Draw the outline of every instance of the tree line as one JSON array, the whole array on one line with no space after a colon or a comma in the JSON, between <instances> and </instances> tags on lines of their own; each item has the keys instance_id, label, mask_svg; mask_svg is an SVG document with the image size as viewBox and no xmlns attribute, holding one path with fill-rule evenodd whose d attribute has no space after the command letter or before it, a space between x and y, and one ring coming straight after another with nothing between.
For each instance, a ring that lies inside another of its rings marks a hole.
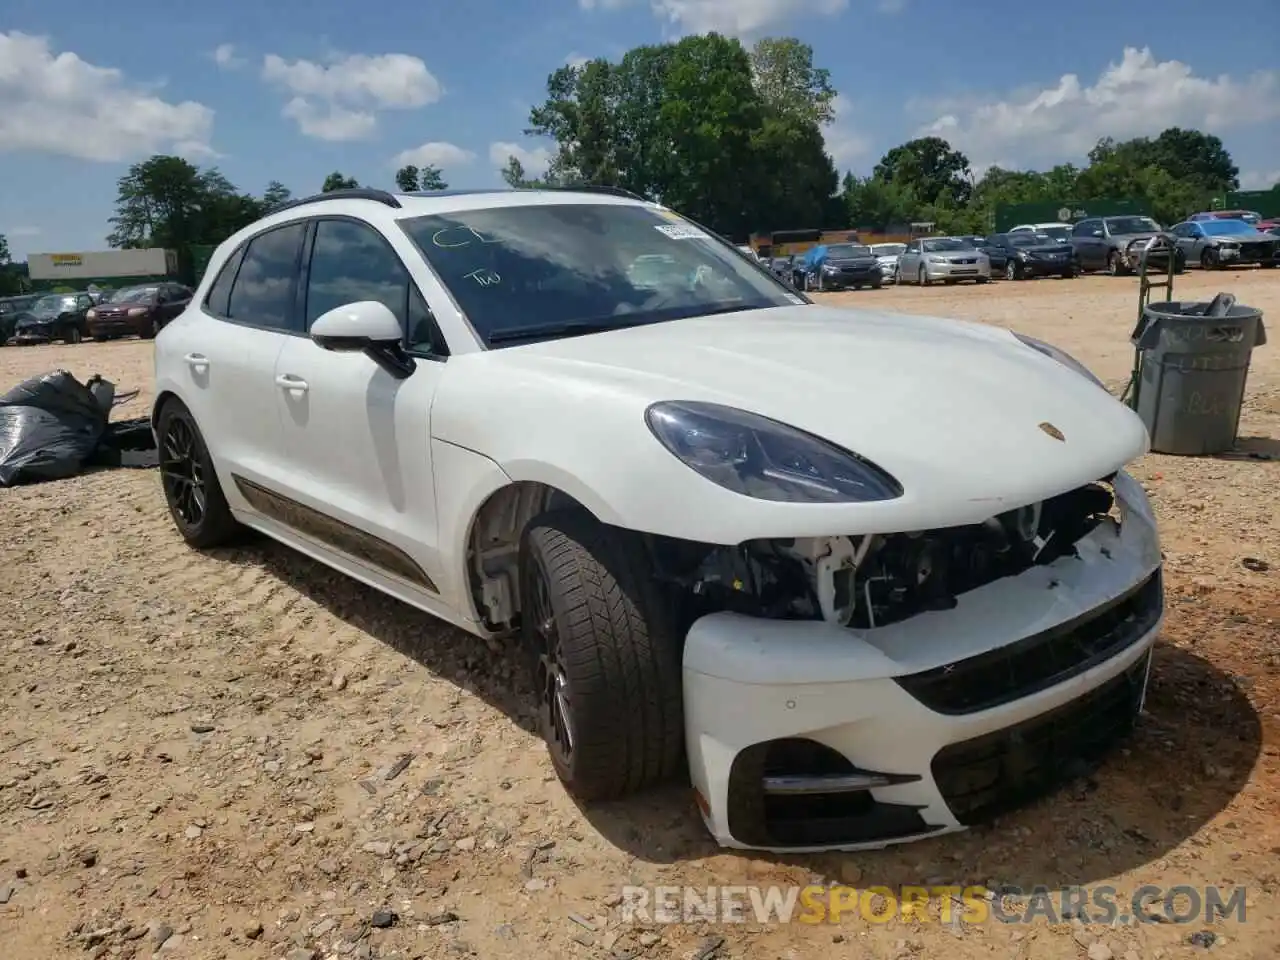
<instances>
[{"instance_id":1,"label":"tree line","mask_svg":"<svg viewBox=\"0 0 1280 960\"><path fill-rule=\"evenodd\" d=\"M748 48L737 40L713 33L632 49L615 62L602 58L555 70L547 78L545 100L531 109L525 134L549 139L556 145L547 171L531 177L516 157L509 158L501 176L512 187L589 184L620 187L661 202L734 239L743 240L752 232L791 228L842 227L882 230L917 221L931 221L944 233L989 233L995 209L1002 204L1132 198L1144 201L1156 219L1171 224L1239 185L1237 168L1218 136L1172 127L1156 137L1099 141L1082 167L1063 163L1047 171L988 169L976 176L968 158L941 137L917 138L888 150L865 178L837 171L823 136L835 120L836 95L828 70L815 65L811 47L793 38L764 38ZM131 166L121 179L108 244L115 248L162 247L177 251L185 275L191 271L191 246L215 244L292 198L290 189L272 180L260 196L241 191L215 168L202 169L178 156L156 156ZM401 191L446 189L448 185L437 167L404 165L393 176ZM324 192L360 186L356 179L335 170L320 185ZM0 266L8 262L7 246L0 235ZM0 268L0 291L14 277Z\"/></svg>"}]
</instances>

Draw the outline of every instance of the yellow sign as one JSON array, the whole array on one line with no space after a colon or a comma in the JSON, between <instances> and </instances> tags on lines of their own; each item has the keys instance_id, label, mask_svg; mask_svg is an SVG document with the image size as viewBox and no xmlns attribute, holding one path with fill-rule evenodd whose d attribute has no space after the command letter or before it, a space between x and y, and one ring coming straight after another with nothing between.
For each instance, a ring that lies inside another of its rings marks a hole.
<instances>
[{"instance_id":1,"label":"yellow sign","mask_svg":"<svg viewBox=\"0 0 1280 960\"><path fill-rule=\"evenodd\" d=\"M78 254L51 254L50 257L53 266L81 266L83 263L82 256Z\"/></svg>"}]
</instances>

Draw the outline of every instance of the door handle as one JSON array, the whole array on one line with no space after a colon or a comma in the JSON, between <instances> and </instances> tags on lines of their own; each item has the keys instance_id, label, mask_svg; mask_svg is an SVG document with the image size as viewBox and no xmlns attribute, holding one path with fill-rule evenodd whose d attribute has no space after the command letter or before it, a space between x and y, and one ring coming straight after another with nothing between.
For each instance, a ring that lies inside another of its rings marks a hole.
<instances>
[{"instance_id":1,"label":"door handle","mask_svg":"<svg viewBox=\"0 0 1280 960\"><path fill-rule=\"evenodd\" d=\"M308 389L308 385L306 381L293 375L283 374L275 377L275 383L281 388L292 392L305 393Z\"/></svg>"},{"instance_id":2,"label":"door handle","mask_svg":"<svg viewBox=\"0 0 1280 960\"><path fill-rule=\"evenodd\" d=\"M203 355L195 353L189 353L182 358L191 368L199 370L209 368L209 360Z\"/></svg>"}]
</instances>

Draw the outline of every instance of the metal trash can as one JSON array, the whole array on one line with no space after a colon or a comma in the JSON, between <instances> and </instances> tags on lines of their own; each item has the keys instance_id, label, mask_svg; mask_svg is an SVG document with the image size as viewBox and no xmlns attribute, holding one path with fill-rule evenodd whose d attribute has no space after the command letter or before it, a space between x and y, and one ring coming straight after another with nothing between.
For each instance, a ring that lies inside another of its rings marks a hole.
<instances>
[{"instance_id":1,"label":"metal trash can","mask_svg":"<svg viewBox=\"0 0 1280 960\"><path fill-rule=\"evenodd\" d=\"M1129 402L1148 428L1153 452L1180 455L1204 455L1229 451L1235 444L1252 350L1266 342L1261 310L1236 304L1234 295L1220 293L1211 302L1169 301L1145 304L1131 338L1136 351L1132 393Z\"/></svg>"}]
</instances>

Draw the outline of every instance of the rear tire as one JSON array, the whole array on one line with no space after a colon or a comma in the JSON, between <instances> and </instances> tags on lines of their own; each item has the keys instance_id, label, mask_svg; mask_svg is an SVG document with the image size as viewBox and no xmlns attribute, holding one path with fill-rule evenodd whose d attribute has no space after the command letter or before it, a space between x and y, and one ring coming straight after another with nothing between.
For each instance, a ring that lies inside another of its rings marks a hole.
<instances>
[{"instance_id":1,"label":"rear tire","mask_svg":"<svg viewBox=\"0 0 1280 960\"><path fill-rule=\"evenodd\" d=\"M558 776L572 794L585 801L616 799L673 778L685 760L680 639L671 611L653 581L646 552L637 535L603 525L583 511L554 511L533 519L522 536L520 572L522 604L521 633L531 664L538 701L538 724Z\"/></svg>"},{"instance_id":2,"label":"rear tire","mask_svg":"<svg viewBox=\"0 0 1280 960\"><path fill-rule=\"evenodd\" d=\"M66 344L77 344L81 342L82 338L82 334L78 327L71 327L64 335L63 339Z\"/></svg>"},{"instance_id":3,"label":"rear tire","mask_svg":"<svg viewBox=\"0 0 1280 960\"><path fill-rule=\"evenodd\" d=\"M180 401L174 399L167 402L160 412L156 431L158 443L162 486L171 517L182 538L193 547L206 549L226 544L234 539L241 529L231 512L221 488L210 454L192 415Z\"/></svg>"}]
</instances>

